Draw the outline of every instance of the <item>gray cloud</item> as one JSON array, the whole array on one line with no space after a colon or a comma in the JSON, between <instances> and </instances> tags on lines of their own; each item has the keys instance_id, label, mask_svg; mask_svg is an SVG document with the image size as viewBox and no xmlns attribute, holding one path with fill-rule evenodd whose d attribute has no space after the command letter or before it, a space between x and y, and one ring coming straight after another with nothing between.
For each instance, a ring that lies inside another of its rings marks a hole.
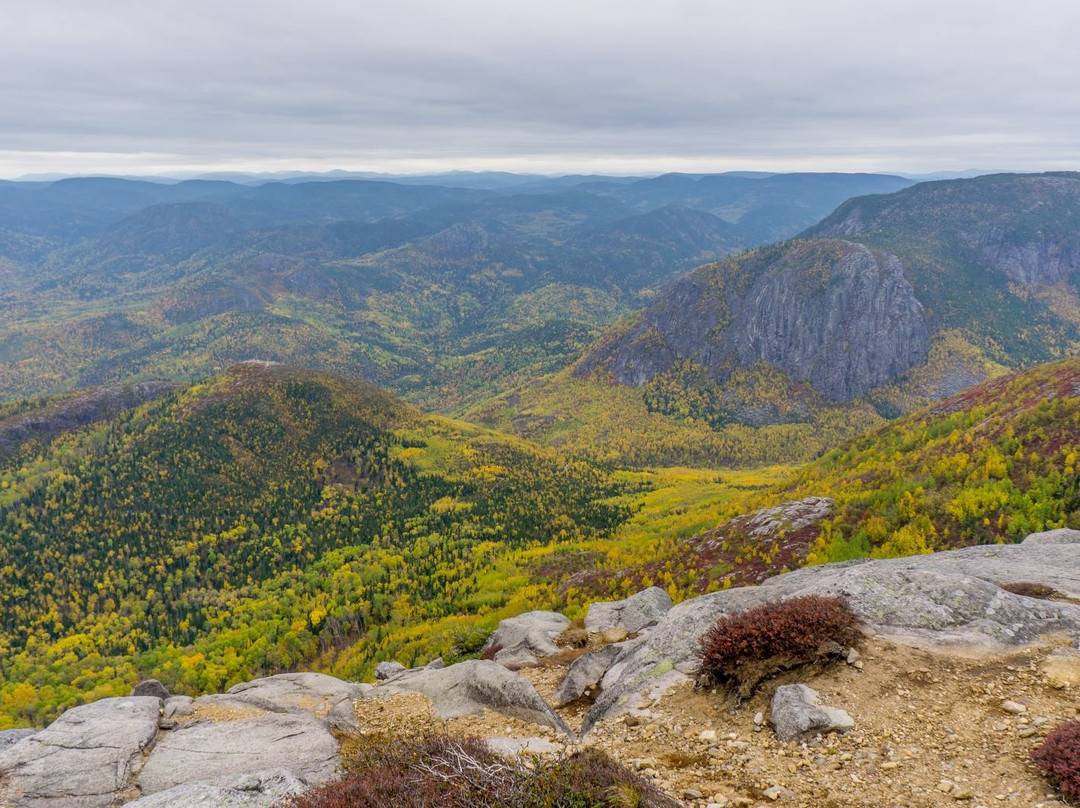
<instances>
[{"instance_id":1,"label":"gray cloud","mask_svg":"<svg viewBox=\"0 0 1080 808\"><path fill-rule=\"evenodd\" d=\"M371 2L251 0L94 0L6 0L0 8L0 176L36 170L169 170L187 167L348 167L399 170L465 167L608 170L766 168L933 170L948 167L1068 167L1080 165L1080 96L1074 89L1080 70L1080 5L1070 0L1030 0L1023 4L993 0L818 0L655 0L547 0L543 3L480 0Z\"/></svg>"}]
</instances>

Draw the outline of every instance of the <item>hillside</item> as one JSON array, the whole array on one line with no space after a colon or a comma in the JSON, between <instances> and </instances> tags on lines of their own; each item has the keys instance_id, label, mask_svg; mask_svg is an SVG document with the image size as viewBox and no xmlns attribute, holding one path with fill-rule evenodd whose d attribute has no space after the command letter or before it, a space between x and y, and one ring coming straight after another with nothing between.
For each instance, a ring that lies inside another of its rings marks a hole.
<instances>
[{"instance_id":1,"label":"hillside","mask_svg":"<svg viewBox=\"0 0 1080 808\"><path fill-rule=\"evenodd\" d=\"M176 686L213 689L241 675L283 669L349 648L350 665L361 666L392 631L424 632L425 622L486 614L512 600L517 587L494 570L533 548L607 536L629 513L603 501L616 490L604 475L587 466L460 424L429 418L367 384L282 367L247 365L79 429L59 430L49 441L32 436L0 460L0 668L0 709L8 718L35 719L78 701L113 693L139 669L153 669Z\"/></svg>"},{"instance_id":2,"label":"hillside","mask_svg":"<svg viewBox=\"0 0 1080 808\"><path fill-rule=\"evenodd\" d=\"M722 434L731 424L757 428L777 424L801 424L810 435L818 432L826 413L851 410L862 428L868 424L862 412L870 408L884 418L894 417L1008 371L1064 357L1080 351L1080 174L990 175L973 179L919 184L895 193L853 199L797 239L759 248L705 265L670 285L642 310L611 328L575 366L574 375L633 389L646 408L684 426L705 423ZM510 423L531 410L550 409L544 383L513 392L520 405L502 414L500 424ZM804 458L801 444L790 457ZM688 448L694 436L684 431Z\"/></svg>"},{"instance_id":3,"label":"hillside","mask_svg":"<svg viewBox=\"0 0 1080 808\"><path fill-rule=\"evenodd\" d=\"M353 179L244 185L204 180L167 184L91 178L0 186L0 396L10 398L148 378L191 380L247 359L281 361L356 376L389 388L426 409L449 413L572 363L609 324L644 304L654 292L691 267L772 238L774 229L791 236L853 194L904 187L904 179L874 175L796 175L753 179L727 176L684 178L655 180L611 181L600 178L568 178L483 189ZM768 235L751 221L758 211L769 220Z\"/></svg>"},{"instance_id":4,"label":"hillside","mask_svg":"<svg viewBox=\"0 0 1080 808\"><path fill-rule=\"evenodd\" d=\"M535 606L581 607L581 599L560 589L569 576L589 565L613 566L662 557L673 542L716 524L726 503L786 478L787 468L724 473L683 470L614 473L475 427L427 415L362 382L281 366L248 363L196 385L137 385L9 404L0 410L0 665L0 726L41 721L62 708L94 698L123 694L138 678L152 674L176 689L195 694L303 664L349 676L363 675L387 654L408 661L475 654L498 618ZM630 581L612 580L609 591L621 594Z\"/></svg>"}]
</instances>

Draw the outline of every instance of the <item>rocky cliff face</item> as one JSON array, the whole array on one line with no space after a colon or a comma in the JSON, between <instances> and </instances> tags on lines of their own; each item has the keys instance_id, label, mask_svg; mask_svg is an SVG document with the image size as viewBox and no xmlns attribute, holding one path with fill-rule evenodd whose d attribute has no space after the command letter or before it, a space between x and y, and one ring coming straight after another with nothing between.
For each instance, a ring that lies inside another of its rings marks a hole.
<instances>
[{"instance_id":1,"label":"rocky cliff face","mask_svg":"<svg viewBox=\"0 0 1080 808\"><path fill-rule=\"evenodd\" d=\"M922 307L904 273L903 263L895 256L843 240L793 241L774 249L752 253L748 259L705 266L674 286L645 310L624 337L608 341L587 357L578 370L584 374L606 367L617 383L640 387L681 359L693 360L721 381L735 366L748 367L761 360L787 372L794 382L808 382L829 401L848 401L888 382L926 359L931 334Z\"/></svg>"}]
</instances>

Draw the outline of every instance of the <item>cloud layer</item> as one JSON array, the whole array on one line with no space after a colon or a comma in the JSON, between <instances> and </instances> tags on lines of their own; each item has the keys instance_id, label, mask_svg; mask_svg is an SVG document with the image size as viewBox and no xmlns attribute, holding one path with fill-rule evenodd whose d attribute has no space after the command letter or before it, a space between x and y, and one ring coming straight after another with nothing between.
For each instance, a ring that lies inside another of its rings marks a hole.
<instances>
[{"instance_id":1,"label":"cloud layer","mask_svg":"<svg viewBox=\"0 0 1080 808\"><path fill-rule=\"evenodd\" d=\"M1015 168L1080 167L1080 95L1074 88L1080 73L1080 5L1070 0L949 0L820 0L812 4L794 0L547 0L543 3L472 0L339 1L101 0L8 0L0 35L0 176L33 171L166 171L184 168L360 168L407 171L489 167L516 170L718 170L747 167L929 171L957 167Z\"/></svg>"}]
</instances>

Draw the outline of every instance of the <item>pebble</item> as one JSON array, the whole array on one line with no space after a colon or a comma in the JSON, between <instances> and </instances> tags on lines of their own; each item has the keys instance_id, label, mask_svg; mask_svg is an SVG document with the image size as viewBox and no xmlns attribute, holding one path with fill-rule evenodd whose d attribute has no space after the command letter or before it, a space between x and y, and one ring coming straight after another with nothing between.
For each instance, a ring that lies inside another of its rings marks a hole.
<instances>
[{"instance_id":1,"label":"pebble","mask_svg":"<svg viewBox=\"0 0 1080 808\"><path fill-rule=\"evenodd\" d=\"M1011 700L1006 700L1001 703L1001 708L1006 712L1015 715L1019 715L1024 713L1028 710L1026 706L1018 702Z\"/></svg>"}]
</instances>

